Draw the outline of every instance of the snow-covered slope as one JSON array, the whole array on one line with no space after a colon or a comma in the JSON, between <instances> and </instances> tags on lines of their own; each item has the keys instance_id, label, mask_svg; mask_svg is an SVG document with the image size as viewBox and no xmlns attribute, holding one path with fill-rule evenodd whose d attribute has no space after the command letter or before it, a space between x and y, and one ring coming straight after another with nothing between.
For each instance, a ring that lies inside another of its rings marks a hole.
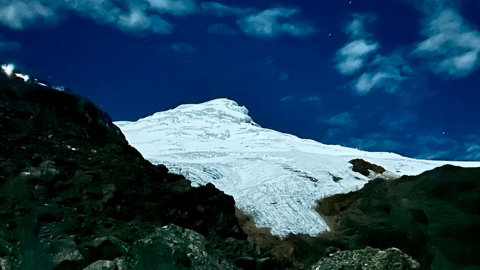
<instances>
[{"instance_id":1,"label":"snow-covered slope","mask_svg":"<svg viewBox=\"0 0 480 270\"><path fill-rule=\"evenodd\" d=\"M480 162L449 162L418 160L407 158L391 153L375 153L339 146L322 144L311 140L305 140L291 135L260 127L248 115L247 109L228 99L218 99L194 105L182 105L174 109L158 113L134 122L116 122L132 145L138 149L145 157L154 163L165 164L173 172L182 174L199 186L210 182L226 193L233 196L239 208L254 217L258 227L271 227L272 233L283 236L290 232L314 235L329 229L326 223L314 209L317 200L330 195L347 192L359 189L371 179L353 171L349 160L359 158L384 167L387 171L384 176L392 178L402 175L414 175L444 164L451 164L469 167L480 167Z\"/></svg>"}]
</instances>

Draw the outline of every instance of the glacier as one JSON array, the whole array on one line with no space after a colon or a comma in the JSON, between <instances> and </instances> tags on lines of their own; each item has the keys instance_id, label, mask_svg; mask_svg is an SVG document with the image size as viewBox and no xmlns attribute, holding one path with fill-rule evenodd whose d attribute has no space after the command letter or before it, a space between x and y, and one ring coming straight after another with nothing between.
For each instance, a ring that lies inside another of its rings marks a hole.
<instances>
[{"instance_id":1,"label":"glacier","mask_svg":"<svg viewBox=\"0 0 480 270\"><path fill-rule=\"evenodd\" d=\"M212 183L221 190L234 197L237 207L245 213L253 217L257 227L268 227L274 235L285 236L289 233L316 235L329 230L327 223L315 210L317 201L328 196L357 190L370 180L379 175L372 172L368 177L353 171L350 160L359 158L387 169L382 176L388 179L395 179L402 175L417 175L425 171L447 164L465 167L480 167L480 162L436 161L412 159L392 153L378 152L368 152L336 145L328 145L261 127L252 120L246 108L229 99L222 98L199 104L182 105L168 111L160 112L133 122L127 121L114 122L122 131L131 145L137 149L147 159L155 164L165 164L171 172L182 174L196 186Z\"/></svg>"}]
</instances>

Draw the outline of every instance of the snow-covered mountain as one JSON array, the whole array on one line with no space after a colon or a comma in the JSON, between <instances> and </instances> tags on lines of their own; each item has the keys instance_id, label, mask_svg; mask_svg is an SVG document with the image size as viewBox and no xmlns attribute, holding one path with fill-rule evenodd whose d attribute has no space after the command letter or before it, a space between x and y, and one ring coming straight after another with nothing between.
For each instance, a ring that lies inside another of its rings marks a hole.
<instances>
[{"instance_id":1,"label":"snow-covered mountain","mask_svg":"<svg viewBox=\"0 0 480 270\"><path fill-rule=\"evenodd\" d=\"M141 152L150 162L164 164L173 172L182 174L199 186L211 182L218 188L234 197L238 208L254 217L257 226L272 228L272 233L283 236L290 232L314 235L329 229L327 224L314 209L317 200L334 194L343 193L359 189L368 181L376 176L373 172L368 177L353 171L350 161L359 158L385 168L384 177L395 178L401 175L415 175L445 164L450 164L467 167L480 167L480 162L455 162L418 160L404 157L391 153L367 152L335 145L327 145L311 140L301 139L295 136L260 127L248 115L247 109L228 99L217 99L201 104L185 105L132 122L121 121L114 123L120 127L129 142Z\"/></svg>"}]
</instances>

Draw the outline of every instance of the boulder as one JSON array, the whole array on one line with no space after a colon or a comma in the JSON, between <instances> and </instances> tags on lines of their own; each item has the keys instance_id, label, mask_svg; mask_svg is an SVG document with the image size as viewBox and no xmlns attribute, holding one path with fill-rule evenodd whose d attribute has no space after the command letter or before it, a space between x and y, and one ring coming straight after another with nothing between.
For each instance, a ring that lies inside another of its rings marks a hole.
<instances>
[{"instance_id":1,"label":"boulder","mask_svg":"<svg viewBox=\"0 0 480 270\"><path fill-rule=\"evenodd\" d=\"M369 247L364 248L366 249L362 249L350 251L338 251L321 260L310 268L312 270L383 270L387 269L394 270L411 270L420 269L420 264L413 259L396 248L391 248L384 250L376 249Z\"/></svg>"},{"instance_id":2,"label":"boulder","mask_svg":"<svg viewBox=\"0 0 480 270\"><path fill-rule=\"evenodd\" d=\"M84 263L84 259L73 239L69 238L53 241L50 250L52 255L53 269L59 270L62 269L76 269Z\"/></svg>"},{"instance_id":3,"label":"boulder","mask_svg":"<svg viewBox=\"0 0 480 270\"><path fill-rule=\"evenodd\" d=\"M4 257L9 256L12 252L14 247L13 246L13 245L4 240L0 238L0 257Z\"/></svg>"},{"instance_id":4,"label":"boulder","mask_svg":"<svg viewBox=\"0 0 480 270\"><path fill-rule=\"evenodd\" d=\"M203 236L191 230L182 228L172 224L162 227L156 228L155 232L147 237L139 240L134 243L125 259L127 265L129 269L170 269L221 270L237 269L232 264L217 254L209 254L206 246L207 242Z\"/></svg>"},{"instance_id":5,"label":"boulder","mask_svg":"<svg viewBox=\"0 0 480 270\"><path fill-rule=\"evenodd\" d=\"M0 258L0 270L13 270L13 269L8 261L8 259L6 258Z\"/></svg>"},{"instance_id":6,"label":"boulder","mask_svg":"<svg viewBox=\"0 0 480 270\"><path fill-rule=\"evenodd\" d=\"M112 236L102 237L94 239L91 243L86 246L90 252L92 260L113 260L119 257L125 256L128 252L128 248L127 244L117 238Z\"/></svg>"},{"instance_id":7,"label":"boulder","mask_svg":"<svg viewBox=\"0 0 480 270\"><path fill-rule=\"evenodd\" d=\"M114 261L106 260L100 260L93 263L91 264L82 270L114 270L118 269L117 265Z\"/></svg>"}]
</instances>

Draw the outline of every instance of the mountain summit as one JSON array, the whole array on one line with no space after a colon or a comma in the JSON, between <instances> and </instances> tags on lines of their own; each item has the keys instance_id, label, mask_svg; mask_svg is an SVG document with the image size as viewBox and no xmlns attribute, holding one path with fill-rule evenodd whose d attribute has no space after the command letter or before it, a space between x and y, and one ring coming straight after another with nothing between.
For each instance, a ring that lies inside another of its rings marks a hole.
<instances>
[{"instance_id":1,"label":"mountain summit","mask_svg":"<svg viewBox=\"0 0 480 270\"><path fill-rule=\"evenodd\" d=\"M199 104L182 105L164 112L159 112L134 122L121 121L114 123L122 130L130 144L139 150L145 158L156 164L164 164L173 172L183 174L196 185L214 184L217 188L234 197L238 208L253 217L257 226L271 228L273 234L284 236L290 233L301 233L313 235L329 230L328 225L315 209L318 200L335 194L346 193L360 189L370 180L380 176L389 179L394 179L404 175L417 175L425 171L447 164L468 167L479 167L480 162L457 162L420 160L404 157L391 153L370 152L334 145L327 145L311 140L301 139L295 136L260 127L248 114L248 110L234 101L222 98Z\"/></svg>"}]
</instances>

